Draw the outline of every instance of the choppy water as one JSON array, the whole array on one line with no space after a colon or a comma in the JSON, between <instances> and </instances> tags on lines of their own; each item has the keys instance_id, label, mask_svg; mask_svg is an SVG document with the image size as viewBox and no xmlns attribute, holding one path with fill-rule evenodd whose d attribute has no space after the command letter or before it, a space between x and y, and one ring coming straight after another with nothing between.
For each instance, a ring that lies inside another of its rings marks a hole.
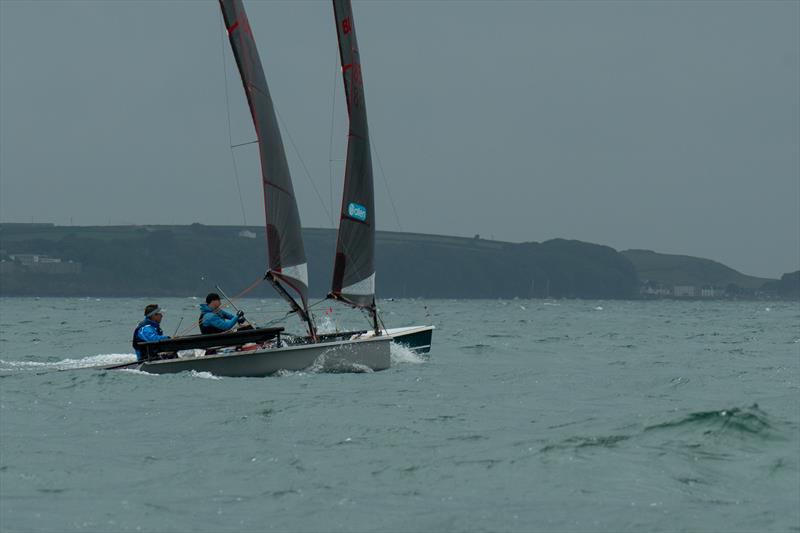
<instances>
[{"instance_id":1,"label":"choppy water","mask_svg":"<svg viewBox=\"0 0 800 533\"><path fill-rule=\"evenodd\" d=\"M0 342L0 531L249 531L253 530L390 531L800 531L800 306L795 303L733 303L541 301L394 301L381 304L389 327L431 321L438 327L429 362L395 349L392 369L374 374L291 373L264 379L220 379L201 374L155 376L129 371L64 370L130 358L129 337L145 300L2 299ZM171 333L181 313L193 321L195 300L160 301L168 310L164 329ZM277 317L278 301L245 301L252 317ZM339 320L349 312L336 310L333 316Z\"/></svg>"}]
</instances>

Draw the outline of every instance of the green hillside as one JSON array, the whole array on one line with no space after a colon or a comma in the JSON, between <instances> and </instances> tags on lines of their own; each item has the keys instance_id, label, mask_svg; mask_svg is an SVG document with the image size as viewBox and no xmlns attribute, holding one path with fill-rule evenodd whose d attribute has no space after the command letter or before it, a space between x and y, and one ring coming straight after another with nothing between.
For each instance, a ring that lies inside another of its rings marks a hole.
<instances>
[{"instance_id":1,"label":"green hillside","mask_svg":"<svg viewBox=\"0 0 800 533\"><path fill-rule=\"evenodd\" d=\"M145 226L81 227L21 224L0 224L0 247L5 252L0 292L7 295L33 295L176 296L203 295L217 283L234 293L262 277L267 267L264 228L221 226ZM556 297L597 298L635 298L638 290L638 278L630 261L610 247L576 241L557 239L541 243L512 243L480 239L379 231L376 240L377 292L382 297L470 298ZM330 286L336 233L330 229L303 229L308 263L311 295L315 297L324 296ZM10 255L42 254L81 266L80 273L58 274L44 272L44 267L24 265ZM271 287L263 283L252 295L257 296L274 296Z\"/></svg>"},{"instance_id":2,"label":"green hillside","mask_svg":"<svg viewBox=\"0 0 800 533\"><path fill-rule=\"evenodd\" d=\"M782 298L800 299L800 270L793 272L784 274L780 280L771 281L766 283L761 289L766 292Z\"/></svg>"},{"instance_id":3,"label":"green hillside","mask_svg":"<svg viewBox=\"0 0 800 533\"><path fill-rule=\"evenodd\" d=\"M747 289L758 289L767 282L773 280L745 275L733 269L713 260L689 256L658 253L650 250L625 250L620 253L632 262L637 272L639 279L643 282L649 281L669 285L691 285L699 287L708 286L726 287L731 284Z\"/></svg>"}]
</instances>

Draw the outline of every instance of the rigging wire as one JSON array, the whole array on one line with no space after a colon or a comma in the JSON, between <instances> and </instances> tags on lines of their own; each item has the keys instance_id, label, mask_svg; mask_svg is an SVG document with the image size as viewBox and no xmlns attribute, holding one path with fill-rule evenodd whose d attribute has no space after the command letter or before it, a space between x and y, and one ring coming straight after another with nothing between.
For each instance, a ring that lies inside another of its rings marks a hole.
<instances>
[{"instance_id":1,"label":"rigging wire","mask_svg":"<svg viewBox=\"0 0 800 533\"><path fill-rule=\"evenodd\" d=\"M330 199L331 211L334 212L333 201L333 162L346 161L346 159L334 159L333 155L335 112L336 95L338 83L338 77L341 72L341 68L339 65L339 57L337 53L335 60L333 91L331 114L331 124L329 146L329 177L331 200ZM370 142L371 148L375 155L393 212L399 231L403 231L399 216L378 151L374 138L370 138Z\"/></svg>"},{"instance_id":2,"label":"rigging wire","mask_svg":"<svg viewBox=\"0 0 800 533\"><path fill-rule=\"evenodd\" d=\"M258 143L258 142L257 138L256 140L240 143L233 145L231 145L231 149L236 148Z\"/></svg>"},{"instance_id":3,"label":"rigging wire","mask_svg":"<svg viewBox=\"0 0 800 533\"><path fill-rule=\"evenodd\" d=\"M330 220L331 228L335 228L334 218L333 169L331 164L334 160L333 155L333 136L335 123L336 85L339 69L335 68L333 77L334 87L331 110L331 130L329 146L329 186L330 202L327 207L315 183L286 123L276 108L274 111L278 120L287 136L308 180L312 187L323 209ZM226 55L225 50L225 37L227 32L223 22L221 37L222 58L226 104L226 113L232 164L234 171L234 176L240 203L244 224L247 225L246 216L234 150L235 148L255 143L259 141L244 142L234 145L232 138L232 131ZM399 219L395 205L388 187L382 165L379 160L379 163L385 184L389 193L398 227L400 227ZM258 279L255 283L233 298L238 299L255 287L263 279ZM270 322L270 324L284 319L296 311L289 311L285 316ZM329 299L325 298L306 308L310 309ZM192 323L187 331L197 325Z\"/></svg>"},{"instance_id":4,"label":"rigging wire","mask_svg":"<svg viewBox=\"0 0 800 533\"><path fill-rule=\"evenodd\" d=\"M279 122L287 136L300 162L305 174L315 193L321 205L332 223L333 219L332 215L325 203L314 181L311 176L303 158L286 124L277 109L274 110Z\"/></svg>"},{"instance_id":5,"label":"rigging wire","mask_svg":"<svg viewBox=\"0 0 800 533\"><path fill-rule=\"evenodd\" d=\"M377 148L375 141L372 138L371 144L376 157L387 192L392 208L398 228L402 232L403 230L393 197L392 196L389 186Z\"/></svg>"},{"instance_id":6,"label":"rigging wire","mask_svg":"<svg viewBox=\"0 0 800 533\"><path fill-rule=\"evenodd\" d=\"M224 25L224 21L221 21L222 26L221 39L221 45L223 70L226 108L230 150L235 182L238 194L243 220L243 225L247 227L247 222L245 210L236 161L235 155L233 149L231 118L229 93L228 88L228 80L225 47L225 37L227 34L227 30Z\"/></svg>"},{"instance_id":7,"label":"rigging wire","mask_svg":"<svg viewBox=\"0 0 800 533\"><path fill-rule=\"evenodd\" d=\"M335 64L333 80L333 92L331 110L331 121L329 145L329 176L330 202L331 214L334 210L333 175L333 154L334 134L336 94L337 80L340 68L338 68L339 62L338 53L335 59ZM331 221L331 228L335 229L333 218Z\"/></svg>"},{"instance_id":8,"label":"rigging wire","mask_svg":"<svg viewBox=\"0 0 800 533\"><path fill-rule=\"evenodd\" d=\"M331 122L329 144L329 181L331 198L330 203L332 213L333 211L333 167L332 163L335 161L347 161L347 159L334 159L333 155L333 151L335 124L335 115L337 87L339 75L342 71L340 64L340 55L336 54L334 61L334 69L332 98L331 115ZM387 188L398 225L400 228L399 218L387 184ZM373 310L376 320L381 321L377 314L377 307L373 299ZM366 312L366 308L359 306L351 306ZM336 245L337 249L341 243L337 236ZM381 164L381 171L383 174L383 168ZM386 182L385 173L384 174L384 182ZM349 148L349 140L346 150ZM345 253L349 252L345 249Z\"/></svg>"},{"instance_id":9,"label":"rigging wire","mask_svg":"<svg viewBox=\"0 0 800 533\"><path fill-rule=\"evenodd\" d=\"M308 180L330 221L331 227L335 228L334 222L333 181L333 137L335 121L336 85L339 69L335 67L333 79L334 84L331 111L331 125L329 145L329 184L330 204L326 205L291 134L286 123L276 108L274 110L279 122L287 136ZM246 217L234 151L234 148L254 144L257 140L233 145L230 111L230 102L227 81L227 64L225 54L225 29L223 24L221 38L224 84L226 99L226 112L232 163L234 170L234 175L244 222L246 226ZM383 167L376 149L376 155L384 182L392 207L398 227L402 230L395 204L391 194ZM236 300L253 288L260 280L235 297ZM309 310L327 299L326 298L308 307ZM287 317L295 311L290 311L283 319ZM194 323L189 327L195 327Z\"/></svg>"},{"instance_id":10,"label":"rigging wire","mask_svg":"<svg viewBox=\"0 0 800 533\"><path fill-rule=\"evenodd\" d=\"M233 297L228 299L231 305L234 300L237 300L243 297L248 293L257 287L265 279L262 277L258 277L253 283ZM178 332L176 327L176 334L172 336L183 336L194 329L200 325L196 322L192 322L184 329ZM226 303L220 306L220 308L225 308L230 304ZM180 318L183 320L183 317Z\"/></svg>"},{"instance_id":11,"label":"rigging wire","mask_svg":"<svg viewBox=\"0 0 800 533\"><path fill-rule=\"evenodd\" d=\"M286 313L283 316L276 319L274 319L268 322L263 326L260 326L263 328L268 327L274 324L279 323L283 321L289 317L290 315L294 313L294 311L290 311Z\"/></svg>"}]
</instances>

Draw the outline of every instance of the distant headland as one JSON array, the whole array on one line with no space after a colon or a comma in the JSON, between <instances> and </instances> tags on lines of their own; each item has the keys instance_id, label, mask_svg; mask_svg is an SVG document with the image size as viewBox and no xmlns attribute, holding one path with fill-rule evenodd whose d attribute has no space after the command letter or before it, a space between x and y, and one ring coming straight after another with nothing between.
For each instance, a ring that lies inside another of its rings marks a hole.
<instances>
[{"instance_id":1,"label":"distant headland","mask_svg":"<svg viewBox=\"0 0 800 533\"><path fill-rule=\"evenodd\" d=\"M376 246L377 292L382 297L465 298L564 298L609 299L669 298L690 299L800 299L800 271L786 274L779 280L751 277L711 260L639 250L617 251L607 246L559 238L539 243L513 243L482 239L395 232L378 232ZM206 294L216 283L235 292L250 285L264 274L267 259L263 227L189 225L177 226L58 226L50 224L4 223L0 225L0 294L7 296L193 296ZM311 296L323 296L329 287L335 244L335 230L308 228L303 230L309 269ZM274 295L267 283L252 291L251 296L270 297Z\"/></svg>"}]
</instances>

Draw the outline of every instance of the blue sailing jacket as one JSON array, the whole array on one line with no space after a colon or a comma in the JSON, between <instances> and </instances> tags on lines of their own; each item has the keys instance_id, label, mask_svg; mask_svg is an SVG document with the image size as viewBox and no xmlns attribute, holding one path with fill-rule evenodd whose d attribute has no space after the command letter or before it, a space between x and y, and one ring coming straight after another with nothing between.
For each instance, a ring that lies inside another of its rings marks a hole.
<instances>
[{"instance_id":1,"label":"blue sailing jacket","mask_svg":"<svg viewBox=\"0 0 800 533\"><path fill-rule=\"evenodd\" d=\"M236 325L238 320L236 316L222 309L213 310L206 304L200 304L200 315L198 322L202 334L213 333L221 333L229 330Z\"/></svg>"},{"instance_id":2,"label":"blue sailing jacket","mask_svg":"<svg viewBox=\"0 0 800 533\"><path fill-rule=\"evenodd\" d=\"M137 361L142 361L142 355L138 347L138 343L165 340L171 337L164 335L159 323L147 318L139 323L137 327L134 331L132 344L137 356Z\"/></svg>"}]
</instances>

